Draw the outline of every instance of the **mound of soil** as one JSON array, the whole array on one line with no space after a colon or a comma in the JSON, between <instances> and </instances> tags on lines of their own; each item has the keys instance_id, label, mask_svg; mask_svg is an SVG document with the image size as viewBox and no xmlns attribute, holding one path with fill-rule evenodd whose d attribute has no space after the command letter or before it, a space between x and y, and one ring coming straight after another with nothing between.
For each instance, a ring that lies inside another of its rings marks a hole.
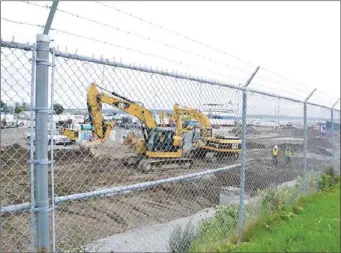
<instances>
[{"instance_id":1,"label":"mound of soil","mask_svg":"<svg viewBox=\"0 0 341 253\"><path fill-rule=\"evenodd\" d=\"M82 162L85 160L91 159L94 157L93 156L89 149L80 146L80 148L76 149L66 149L54 150L53 155L53 159L56 163L57 164L61 165L70 163L71 160L73 164L74 163L77 163ZM51 158L51 151L49 151L49 158Z\"/></svg>"},{"instance_id":2,"label":"mound of soil","mask_svg":"<svg viewBox=\"0 0 341 253\"><path fill-rule=\"evenodd\" d=\"M250 126L248 126L247 129L247 134L251 134L256 135L254 134L259 134L259 131L256 129ZM237 128L233 128L231 131L232 134L235 134L239 136L242 134L242 127L235 127Z\"/></svg>"},{"instance_id":3,"label":"mound of soil","mask_svg":"<svg viewBox=\"0 0 341 253\"><path fill-rule=\"evenodd\" d=\"M28 164L29 156L29 150L28 150L20 145L15 143L15 144L6 147L1 150L1 153L0 158L2 170L8 170L14 167L22 167Z\"/></svg>"},{"instance_id":4,"label":"mound of soil","mask_svg":"<svg viewBox=\"0 0 341 253\"><path fill-rule=\"evenodd\" d=\"M262 144L250 141L247 141L246 146L247 144L247 149L264 149L267 147L263 144Z\"/></svg>"},{"instance_id":5,"label":"mound of soil","mask_svg":"<svg viewBox=\"0 0 341 253\"><path fill-rule=\"evenodd\" d=\"M316 138L309 138L308 141L308 145L318 146L324 148L332 148L332 143L328 140L324 138L320 138L314 137Z\"/></svg>"},{"instance_id":6,"label":"mound of soil","mask_svg":"<svg viewBox=\"0 0 341 253\"><path fill-rule=\"evenodd\" d=\"M303 152L303 145L301 144L295 144L283 143L285 144L280 144L279 143L278 148L284 152L285 149L288 148L293 152Z\"/></svg>"},{"instance_id":7,"label":"mound of soil","mask_svg":"<svg viewBox=\"0 0 341 253\"><path fill-rule=\"evenodd\" d=\"M331 157L333 156L333 154L325 149L317 146L308 146L308 152L320 155Z\"/></svg>"}]
</instances>

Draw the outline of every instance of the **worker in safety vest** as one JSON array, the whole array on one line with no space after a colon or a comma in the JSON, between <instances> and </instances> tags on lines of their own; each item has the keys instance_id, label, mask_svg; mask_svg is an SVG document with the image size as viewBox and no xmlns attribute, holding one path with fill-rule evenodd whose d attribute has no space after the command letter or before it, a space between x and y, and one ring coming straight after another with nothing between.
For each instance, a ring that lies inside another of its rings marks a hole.
<instances>
[{"instance_id":1,"label":"worker in safety vest","mask_svg":"<svg viewBox=\"0 0 341 253\"><path fill-rule=\"evenodd\" d=\"M275 145L272 150L272 157L274 158L272 158L274 165L277 165L278 163L278 158L279 150L277 145Z\"/></svg>"},{"instance_id":2,"label":"worker in safety vest","mask_svg":"<svg viewBox=\"0 0 341 253\"><path fill-rule=\"evenodd\" d=\"M288 147L285 151L286 163L286 165L290 165L291 163L292 152L291 151Z\"/></svg>"}]
</instances>

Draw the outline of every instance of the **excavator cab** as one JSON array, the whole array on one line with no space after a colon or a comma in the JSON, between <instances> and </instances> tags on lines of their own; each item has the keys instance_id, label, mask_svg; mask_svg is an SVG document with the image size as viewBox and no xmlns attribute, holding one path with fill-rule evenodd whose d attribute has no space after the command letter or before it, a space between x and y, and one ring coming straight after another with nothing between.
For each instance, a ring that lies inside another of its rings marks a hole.
<instances>
[{"instance_id":1,"label":"excavator cab","mask_svg":"<svg viewBox=\"0 0 341 253\"><path fill-rule=\"evenodd\" d=\"M213 136L213 131L211 127L207 127L205 133L202 133L202 129L199 127L194 127L193 132L192 142L195 143L196 143L200 140L203 141L207 138L212 138Z\"/></svg>"},{"instance_id":2,"label":"excavator cab","mask_svg":"<svg viewBox=\"0 0 341 253\"><path fill-rule=\"evenodd\" d=\"M150 131L147 146L148 151L155 152L174 152L178 151L181 147L182 142L181 139L176 136L172 128L162 128L156 127L158 128L155 128Z\"/></svg>"}]
</instances>

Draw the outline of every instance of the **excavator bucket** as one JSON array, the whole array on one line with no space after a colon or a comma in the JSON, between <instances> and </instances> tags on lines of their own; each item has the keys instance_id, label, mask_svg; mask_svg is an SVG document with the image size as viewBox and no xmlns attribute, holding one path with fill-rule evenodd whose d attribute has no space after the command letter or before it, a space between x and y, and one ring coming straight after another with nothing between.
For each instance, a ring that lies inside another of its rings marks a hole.
<instances>
[{"instance_id":1,"label":"excavator bucket","mask_svg":"<svg viewBox=\"0 0 341 253\"><path fill-rule=\"evenodd\" d=\"M131 132L130 132L127 137L126 137L124 141L124 145L130 146L131 147L135 146L138 140L138 139L135 133Z\"/></svg>"},{"instance_id":2,"label":"excavator bucket","mask_svg":"<svg viewBox=\"0 0 341 253\"><path fill-rule=\"evenodd\" d=\"M105 134L102 127L103 127L103 120L104 120L103 116L101 112L102 108L102 104L101 101L99 101L98 97L100 93L99 92L96 87L96 83L92 83L88 88L87 99L88 110L91 117L92 117L92 121L95 126L95 129L97 129L96 134L99 138L103 138Z\"/></svg>"}]
</instances>

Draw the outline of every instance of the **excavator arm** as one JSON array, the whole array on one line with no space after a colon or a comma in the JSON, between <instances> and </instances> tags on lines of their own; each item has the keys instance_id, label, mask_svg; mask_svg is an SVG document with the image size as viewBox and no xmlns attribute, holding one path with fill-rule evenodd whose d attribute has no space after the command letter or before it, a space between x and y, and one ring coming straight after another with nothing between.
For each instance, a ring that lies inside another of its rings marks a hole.
<instances>
[{"instance_id":1,"label":"excavator arm","mask_svg":"<svg viewBox=\"0 0 341 253\"><path fill-rule=\"evenodd\" d=\"M176 103L173 108L173 116L176 122L177 122L176 127L176 131L181 135L183 131L182 124L181 120L181 116L186 116L194 120L199 121L200 126L201 130L201 136L206 137L207 137L207 128L211 128L211 124L207 116L199 110L186 107L180 106Z\"/></svg>"},{"instance_id":2,"label":"excavator arm","mask_svg":"<svg viewBox=\"0 0 341 253\"><path fill-rule=\"evenodd\" d=\"M146 131L144 133L147 140L148 136L149 129L155 128L157 125L152 113L147 109L141 105L124 97L117 94L118 93L113 92L112 91L110 95L105 93L100 93L97 88L98 86L93 82L88 89L87 98L88 109L90 116L91 121L93 125L95 135L100 139L105 140L108 136L112 127L108 127L108 124L104 123L102 112L102 103L108 104L129 114L138 118L145 126Z\"/></svg>"},{"instance_id":3,"label":"excavator arm","mask_svg":"<svg viewBox=\"0 0 341 253\"><path fill-rule=\"evenodd\" d=\"M159 115L160 120L162 127L165 127L166 125L165 121L165 117L168 117L169 119L172 118L172 115L168 113L160 112Z\"/></svg>"}]
</instances>

